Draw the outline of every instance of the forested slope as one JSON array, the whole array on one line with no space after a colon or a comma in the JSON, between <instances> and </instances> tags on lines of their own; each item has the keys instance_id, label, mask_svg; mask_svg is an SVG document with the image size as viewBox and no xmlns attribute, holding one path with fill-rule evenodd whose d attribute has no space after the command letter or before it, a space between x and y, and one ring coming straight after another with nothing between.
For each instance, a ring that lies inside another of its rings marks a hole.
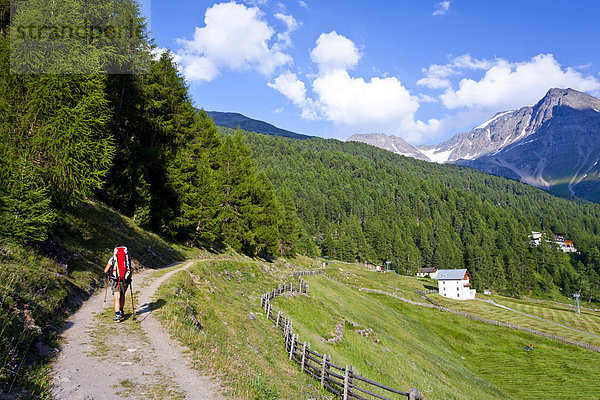
<instances>
[{"instance_id":1,"label":"forested slope","mask_svg":"<svg viewBox=\"0 0 600 400\"><path fill-rule=\"evenodd\" d=\"M292 197L300 222L300 231L308 240L300 240L300 252L314 254L317 248L328 257L350 261L358 260L379 263L389 259L400 272L412 274L421 266L444 268L468 268L478 289L488 288L513 295L535 292L549 292L558 286L567 297L579 290L597 299L600 294L598 274L600 270L600 207L594 204L558 198L538 189L513 181L485 174L470 168L433 164L404 157L361 143L316 139L300 141L248 133L248 141L258 165L267 175L280 195ZM574 240L581 254L566 255L549 244L532 249L528 235L533 230L563 233ZM220 127L223 133L232 132Z\"/></svg>"}]
</instances>

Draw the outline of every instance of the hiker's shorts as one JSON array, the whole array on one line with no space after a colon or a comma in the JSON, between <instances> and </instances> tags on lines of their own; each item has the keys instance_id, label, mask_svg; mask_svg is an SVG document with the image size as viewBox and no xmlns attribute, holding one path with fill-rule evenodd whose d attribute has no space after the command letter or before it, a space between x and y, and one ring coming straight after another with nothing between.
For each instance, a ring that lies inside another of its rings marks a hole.
<instances>
[{"instance_id":1,"label":"hiker's shorts","mask_svg":"<svg viewBox=\"0 0 600 400\"><path fill-rule=\"evenodd\" d=\"M110 280L111 289L113 294L117 293L115 292L125 293L128 289L129 286L129 282L127 281L118 282L113 280Z\"/></svg>"}]
</instances>

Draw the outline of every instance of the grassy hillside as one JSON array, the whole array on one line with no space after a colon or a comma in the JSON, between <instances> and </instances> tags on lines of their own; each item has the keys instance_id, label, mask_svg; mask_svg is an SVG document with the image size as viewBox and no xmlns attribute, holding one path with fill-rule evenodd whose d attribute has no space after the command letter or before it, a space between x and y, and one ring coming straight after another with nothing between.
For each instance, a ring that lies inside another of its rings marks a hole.
<instances>
[{"instance_id":1,"label":"grassy hillside","mask_svg":"<svg viewBox=\"0 0 600 400\"><path fill-rule=\"evenodd\" d=\"M195 366L220 377L227 387L232 398L265 400L284 399L329 399L330 395L321 391L317 384L298 370L283 350L281 335L266 318L260 307L260 296L278 285L281 281L290 278L291 270L282 259L274 263L257 262L236 256L236 260L216 260L199 262L188 270L179 273L159 289L157 301L165 304L155 311L173 334L192 350Z\"/></svg>"},{"instance_id":2,"label":"grassy hillside","mask_svg":"<svg viewBox=\"0 0 600 400\"><path fill-rule=\"evenodd\" d=\"M301 341L310 341L312 350L329 354L337 365L353 365L358 374L401 389L417 387L426 399L575 399L599 398L600 391L595 378L600 362L597 353L515 330L481 323L447 312L411 305L384 294L368 293L358 288L377 289L413 300L424 301L414 290L430 287L432 281L372 272L357 264L330 262L326 272L333 280L322 275L304 277L310 285L310 296L279 296L272 304L292 319ZM203 261L187 272L182 272L160 290L159 298L166 302L160 310L165 323L192 351L199 367L221 375L233 388L232 397L254 399L305 398L313 390L312 399L327 395L313 388L319 383L302 376L297 365L288 360L280 335L271 323L266 321L260 305L260 294L276 287L282 281L290 279L291 268L281 261L274 264L241 261ZM327 344L322 340L334 337L336 326L343 325L343 340L336 344ZM553 305L564 311L546 317L565 321L571 314L566 306ZM475 312L488 304L479 300L459 303ZM292 261L296 269L310 266L311 260L301 257ZM490 317L502 320L506 316L500 308ZM363 336L356 330L373 329L372 333ZM534 352L525 352L525 346L534 343ZM600 334L596 325L587 325L591 331ZM249 318L251 312L257 320ZM599 318L591 315L583 318Z\"/></svg>"},{"instance_id":3,"label":"grassy hillside","mask_svg":"<svg viewBox=\"0 0 600 400\"><path fill-rule=\"evenodd\" d=\"M0 330L2 338L0 342L0 392L15 391L43 395L47 389L47 367L45 362L54 352L60 330L69 312L73 310L97 288L103 285L103 270L116 244L124 244L129 248L134 268L157 268L185 258L185 250L139 228L129 219L98 203L85 202L78 207L61 215L54 231L49 240L35 247L28 247L4 241L0 242Z\"/></svg>"}]
</instances>

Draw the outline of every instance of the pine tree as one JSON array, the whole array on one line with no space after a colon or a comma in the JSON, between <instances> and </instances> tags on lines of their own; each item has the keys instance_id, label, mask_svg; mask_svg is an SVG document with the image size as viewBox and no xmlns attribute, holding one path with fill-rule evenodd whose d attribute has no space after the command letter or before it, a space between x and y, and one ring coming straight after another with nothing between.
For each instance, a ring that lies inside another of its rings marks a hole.
<instances>
[{"instance_id":1,"label":"pine tree","mask_svg":"<svg viewBox=\"0 0 600 400\"><path fill-rule=\"evenodd\" d=\"M48 191L38 180L30 164L21 159L16 164L12 174L0 186L0 235L11 237L21 242L42 241L46 239L49 230L55 221L56 215L51 206L51 202Z\"/></svg>"},{"instance_id":2,"label":"pine tree","mask_svg":"<svg viewBox=\"0 0 600 400\"><path fill-rule=\"evenodd\" d=\"M279 241L279 252L284 256L293 255L297 252L300 231L299 230L300 221L299 222L295 205L290 193L289 189L284 189L279 195L279 202L281 206L281 215L279 219L279 230L280 234Z\"/></svg>"},{"instance_id":3,"label":"pine tree","mask_svg":"<svg viewBox=\"0 0 600 400\"><path fill-rule=\"evenodd\" d=\"M211 247L217 238L219 217L219 201L216 178L217 171L212 169L218 167L215 161L220 144L214 125L204 112L200 112L196 117L193 131L168 168L168 181L170 186L177 195L179 205L176 218L171 222L183 240L188 241L200 246Z\"/></svg>"}]
</instances>

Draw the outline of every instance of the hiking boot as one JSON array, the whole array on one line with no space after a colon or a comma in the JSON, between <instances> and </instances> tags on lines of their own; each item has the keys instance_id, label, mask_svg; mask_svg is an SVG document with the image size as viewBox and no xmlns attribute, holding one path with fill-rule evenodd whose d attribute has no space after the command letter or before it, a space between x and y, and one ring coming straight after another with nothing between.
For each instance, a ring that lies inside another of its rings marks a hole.
<instances>
[{"instance_id":1,"label":"hiking boot","mask_svg":"<svg viewBox=\"0 0 600 400\"><path fill-rule=\"evenodd\" d=\"M113 321L117 322L121 322L122 321L124 316L122 312L116 312Z\"/></svg>"}]
</instances>

